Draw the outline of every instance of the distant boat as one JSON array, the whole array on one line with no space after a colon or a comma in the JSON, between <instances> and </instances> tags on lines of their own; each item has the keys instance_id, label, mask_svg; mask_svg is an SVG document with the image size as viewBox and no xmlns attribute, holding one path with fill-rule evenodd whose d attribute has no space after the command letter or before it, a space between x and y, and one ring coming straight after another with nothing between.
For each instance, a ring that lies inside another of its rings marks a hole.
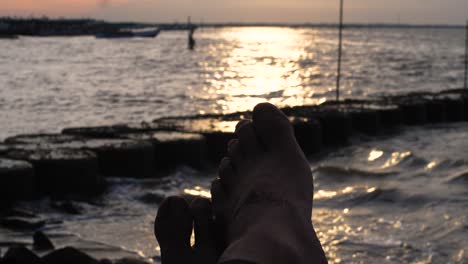
<instances>
[{"instance_id":1,"label":"distant boat","mask_svg":"<svg viewBox=\"0 0 468 264\"><path fill-rule=\"evenodd\" d=\"M143 29L139 30L118 31L113 32L101 33L95 35L96 38L154 38L158 36L161 30L159 29Z\"/></svg>"}]
</instances>

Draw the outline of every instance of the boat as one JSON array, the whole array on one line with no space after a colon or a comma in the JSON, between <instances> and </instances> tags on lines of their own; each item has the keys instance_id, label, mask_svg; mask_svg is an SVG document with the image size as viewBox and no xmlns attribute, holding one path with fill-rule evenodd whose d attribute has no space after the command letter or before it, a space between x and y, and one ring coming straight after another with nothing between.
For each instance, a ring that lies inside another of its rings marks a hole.
<instances>
[{"instance_id":1,"label":"boat","mask_svg":"<svg viewBox=\"0 0 468 264\"><path fill-rule=\"evenodd\" d=\"M142 29L138 30L124 30L111 32L101 33L95 35L96 38L154 38L158 36L161 30L159 29Z\"/></svg>"}]
</instances>

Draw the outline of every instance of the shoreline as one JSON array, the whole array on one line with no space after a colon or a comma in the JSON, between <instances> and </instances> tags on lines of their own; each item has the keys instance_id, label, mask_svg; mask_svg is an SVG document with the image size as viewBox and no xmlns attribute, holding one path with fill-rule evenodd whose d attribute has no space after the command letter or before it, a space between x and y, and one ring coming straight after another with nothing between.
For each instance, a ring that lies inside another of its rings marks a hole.
<instances>
[{"instance_id":1,"label":"shoreline","mask_svg":"<svg viewBox=\"0 0 468 264\"><path fill-rule=\"evenodd\" d=\"M192 29L203 28L249 27L274 27L297 28L329 28L334 29L340 26L335 23L263 23L259 22L243 23L234 22L224 23L210 23L190 24L177 22L173 23L156 22L154 23L130 22L112 22L108 21L84 18L76 19L60 19L38 18L20 18L0 17L0 36L4 35L3 39L9 36L39 36L44 37L61 36L65 37L78 36L91 36L99 34L117 32L123 29L130 29L152 28L156 27L163 31L188 31ZM346 23L343 28L352 29L359 29L363 28L368 29L464 29L466 25L444 24L406 24L384 23Z\"/></svg>"}]
</instances>

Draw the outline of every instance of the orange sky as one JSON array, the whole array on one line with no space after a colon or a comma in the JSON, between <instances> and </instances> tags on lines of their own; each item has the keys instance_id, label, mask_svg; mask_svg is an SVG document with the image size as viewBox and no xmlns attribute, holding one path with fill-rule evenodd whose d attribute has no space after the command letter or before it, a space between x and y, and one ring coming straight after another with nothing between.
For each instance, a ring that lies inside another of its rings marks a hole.
<instances>
[{"instance_id":1,"label":"orange sky","mask_svg":"<svg viewBox=\"0 0 468 264\"><path fill-rule=\"evenodd\" d=\"M316 22L337 22L338 0L0 0L0 16L40 16L45 15L53 17L87 17L117 21L167 22L180 21L186 21L187 16L192 16L193 21L222 22L282 22L293 23ZM468 0L345 0L345 21L367 23L379 22L396 23L400 19L402 23L435 24L464 24L468 16Z\"/></svg>"},{"instance_id":2,"label":"orange sky","mask_svg":"<svg viewBox=\"0 0 468 264\"><path fill-rule=\"evenodd\" d=\"M128 2L127 0L0 0L0 13L9 13L21 15L39 15L62 16L85 16L86 14L94 12L100 8L111 5L117 5Z\"/></svg>"}]
</instances>

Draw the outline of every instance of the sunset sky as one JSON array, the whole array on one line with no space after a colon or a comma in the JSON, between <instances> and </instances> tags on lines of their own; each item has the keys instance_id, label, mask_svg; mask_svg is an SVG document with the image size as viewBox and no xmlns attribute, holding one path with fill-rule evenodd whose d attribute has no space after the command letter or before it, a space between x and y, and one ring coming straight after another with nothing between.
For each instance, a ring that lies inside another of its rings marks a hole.
<instances>
[{"instance_id":1,"label":"sunset sky","mask_svg":"<svg viewBox=\"0 0 468 264\"><path fill-rule=\"evenodd\" d=\"M196 23L202 20L206 22L281 22L292 23L315 22L336 22L337 16L338 0L193 0L55 0L1 0L0 7L0 16L8 15L27 16L31 15L36 16L46 15L53 17L90 17L115 21L169 22L180 21L185 21L187 16L191 15ZM432 24L464 24L468 16L468 0L345 0L347 22L385 22L396 23L399 19L403 23Z\"/></svg>"}]
</instances>

